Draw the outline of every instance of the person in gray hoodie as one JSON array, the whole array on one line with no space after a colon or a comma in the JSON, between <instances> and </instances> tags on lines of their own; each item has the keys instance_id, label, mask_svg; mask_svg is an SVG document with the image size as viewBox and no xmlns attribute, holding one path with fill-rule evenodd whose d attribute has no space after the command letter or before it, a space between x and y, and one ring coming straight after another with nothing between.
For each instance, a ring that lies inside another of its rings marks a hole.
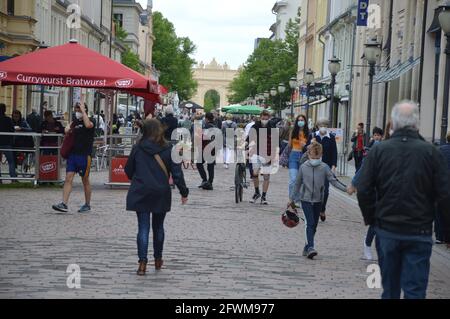
<instances>
[{"instance_id":1,"label":"person in gray hoodie","mask_svg":"<svg viewBox=\"0 0 450 319\"><path fill-rule=\"evenodd\" d=\"M315 250L314 237L316 232L322 206L321 205L324 197L325 185L326 180L341 191L347 192L347 187L337 179L327 164L323 163L321 159L323 153L323 149L321 143L313 142L308 149L309 160L304 163L300 168L297 178L294 190L290 199L289 206L293 205L294 198L300 198L305 218L306 238L306 243L303 252L303 256L313 259L319 253Z\"/></svg>"}]
</instances>

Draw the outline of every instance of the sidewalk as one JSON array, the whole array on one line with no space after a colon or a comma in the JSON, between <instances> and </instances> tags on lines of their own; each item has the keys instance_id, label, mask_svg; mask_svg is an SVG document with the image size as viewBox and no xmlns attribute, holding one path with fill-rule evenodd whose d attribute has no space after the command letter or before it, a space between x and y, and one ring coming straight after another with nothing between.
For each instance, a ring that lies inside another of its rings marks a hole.
<instances>
[{"instance_id":1,"label":"sidewalk","mask_svg":"<svg viewBox=\"0 0 450 319\"><path fill-rule=\"evenodd\" d=\"M304 227L289 229L282 225L280 216L287 199L287 170L282 170L273 177L268 196L269 206L252 205L248 202L253 193L251 189L245 191L245 202L238 205L234 203L234 192L230 191L234 178L234 169L226 170L218 164L214 191L208 192L197 189L200 179L196 171L188 170L185 175L191 191L188 206L181 206L178 191L174 192L173 211L167 215L163 271L156 273L151 267L147 277L137 277L136 235L137 225L135 214L124 211L126 190L105 188L107 173L92 173L93 192L92 214L82 215L75 212L83 202L83 193L78 177L70 203L71 214L57 215L51 209L51 205L61 201L62 189L50 189L0 190L0 298L246 298L380 298L381 289L368 289L366 283L368 262L361 260L363 241L366 231L355 199L332 188L326 222L319 225L317 239L318 259L311 262L300 255L304 244ZM436 247L433 253L428 298L450 298L450 251L443 247ZM78 264L81 270L81 289L69 289L66 284L69 275L66 271L69 264ZM149 248L149 260L152 256L151 242Z\"/></svg>"}]
</instances>

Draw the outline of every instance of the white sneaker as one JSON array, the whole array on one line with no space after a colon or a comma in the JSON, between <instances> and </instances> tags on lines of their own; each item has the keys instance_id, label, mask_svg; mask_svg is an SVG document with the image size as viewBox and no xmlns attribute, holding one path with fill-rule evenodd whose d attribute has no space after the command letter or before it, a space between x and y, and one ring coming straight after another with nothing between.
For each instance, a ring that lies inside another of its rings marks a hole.
<instances>
[{"instance_id":1,"label":"white sneaker","mask_svg":"<svg viewBox=\"0 0 450 319\"><path fill-rule=\"evenodd\" d=\"M372 252L371 247L367 246L366 245L364 242L364 259L367 260L373 260Z\"/></svg>"},{"instance_id":2,"label":"white sneaker","mask_svg":"<svg viewBox=\"0 0 450 319\"><path fill-rule=\"evenodd\" d=\"M224 167L225 169L229 169L229 165L228 164L224 164Z\"/></svg>"}]
</instances>

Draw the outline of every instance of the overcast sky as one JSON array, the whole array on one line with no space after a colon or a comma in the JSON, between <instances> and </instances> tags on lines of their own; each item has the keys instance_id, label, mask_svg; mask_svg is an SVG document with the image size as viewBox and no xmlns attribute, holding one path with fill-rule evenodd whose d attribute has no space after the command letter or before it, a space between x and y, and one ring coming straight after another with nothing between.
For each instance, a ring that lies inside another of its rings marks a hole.
<instances>
[{"instance_id":1,"label":"overcast sky","mask_svg":"<svg viewBox=\"0 0 450 319\"><path fill-rule=\"evenodd\" d=\"M174 24L178 36L188 36L198 47L194 58L199 62L209 63L214 56L220 64L227 62L231 68L235 68L244 63L253 51L255 39L259 37L269 37L271 33L268 28L275 22L275 16L270 12L276 0L153 0L154 11L159 11ZM148 0L138 0L145 9Z\"/></svg>"}]
</instances>

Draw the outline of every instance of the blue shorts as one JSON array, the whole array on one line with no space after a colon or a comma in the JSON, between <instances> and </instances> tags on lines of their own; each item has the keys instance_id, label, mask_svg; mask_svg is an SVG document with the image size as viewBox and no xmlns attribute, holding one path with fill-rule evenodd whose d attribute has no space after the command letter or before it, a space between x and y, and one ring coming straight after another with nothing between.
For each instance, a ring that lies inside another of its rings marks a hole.
<instances>
[{"instance_id":1,"label":"blue shorts","mask_svg":"<svg viewBox=\"0 0 450 319\"><path fill-rule=\"evenodd\" d=\"M90 172L91 162L91 156L86 155L82 155L70 154L68 159L67 160L67 164L66 173L72 172L77 173L82 177L88 177Z\"/></svg>"}]
</instances>

